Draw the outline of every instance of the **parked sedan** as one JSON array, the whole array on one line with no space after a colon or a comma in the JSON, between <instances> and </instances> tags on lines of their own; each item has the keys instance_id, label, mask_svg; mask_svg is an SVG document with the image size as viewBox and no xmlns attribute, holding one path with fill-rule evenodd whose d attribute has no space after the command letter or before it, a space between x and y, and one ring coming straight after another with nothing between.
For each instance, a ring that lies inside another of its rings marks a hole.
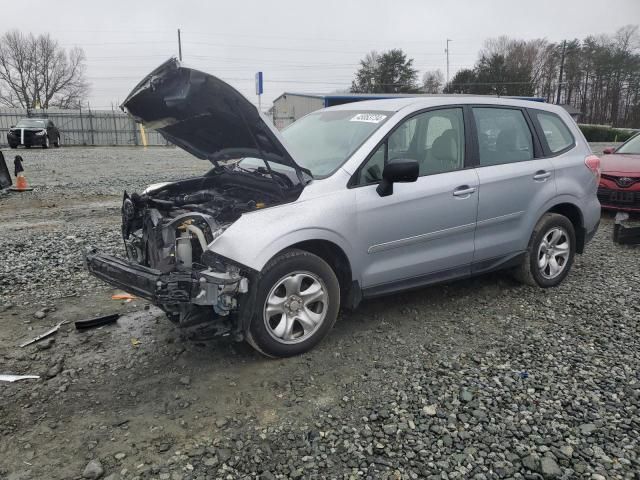
<instances>
[{"instance_id":1,"label":"parked sedan","mask_svg":"<svg viewBox=\"0 0 640 480\"><path fill-rule=\"evenodd\" d=\"M7 134L7 138L10 148L17 148L20 144L28 148L32 146L41 146L47 149L52 144L56 147L60 147L60 133L58 129L50 119L27 118L21 120L14 126L12 126Z\"/></svg>"},{"instance_id":2,"label":"parked sedan","mask_svg":"<svg viewBox=\"0 0 640 480\"><path fill-rule=\"evenodd\" d=\"M598 196L603 209L640 212L640 132L617 148L609 148L604 150L604 154L601 159L602 173L598 191Z\"/></svg>"}]
</instances>

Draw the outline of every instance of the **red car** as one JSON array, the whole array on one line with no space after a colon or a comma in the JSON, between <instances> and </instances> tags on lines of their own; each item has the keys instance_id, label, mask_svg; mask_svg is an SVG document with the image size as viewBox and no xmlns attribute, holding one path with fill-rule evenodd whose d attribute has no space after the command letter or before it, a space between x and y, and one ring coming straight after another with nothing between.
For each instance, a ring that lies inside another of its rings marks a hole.
<instances>
[{"instance_id":1,"label":"red car","mask_svg":"<svg viewBox=\"0 0 640 480\"><path fill-rule=\"evenodd\" d=\"M601 158L601 178L598 190L598 197L603 209L607 209L634 212L640 212L640 133L637 133L616 149L612 148L605 149Z\"/></svg>"}]
</instances>

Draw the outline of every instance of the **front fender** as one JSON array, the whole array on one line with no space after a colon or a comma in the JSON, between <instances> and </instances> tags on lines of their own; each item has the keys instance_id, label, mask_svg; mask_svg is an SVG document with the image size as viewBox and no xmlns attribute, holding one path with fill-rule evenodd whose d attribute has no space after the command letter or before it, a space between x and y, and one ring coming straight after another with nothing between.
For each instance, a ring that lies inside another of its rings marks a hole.
<instances>
[{"instance_id":1,"label":"front fender","mask_svg":"<svg viewBox=\"0 0 640 480\"><path fill-rule=\"evenodd\" d=\"M209 249L218 254L257 271L261 271L270 259L286 248L303 241L320 240L331 242L340 247L351 261L354 257L354 248L348 233L356 234L353 193L350 189L331 195L274 207L244 215L209 245Z\"/></svg>"}]
</instances>

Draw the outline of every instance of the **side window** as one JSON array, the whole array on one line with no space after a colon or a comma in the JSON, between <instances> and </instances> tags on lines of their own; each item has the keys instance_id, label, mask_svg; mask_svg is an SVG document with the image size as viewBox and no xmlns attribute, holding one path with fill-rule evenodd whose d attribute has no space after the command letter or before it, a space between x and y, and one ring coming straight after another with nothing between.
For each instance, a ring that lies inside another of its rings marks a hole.
<instances>
[{"instance_id":1,"label":"side window","mask_svg":"<svg viewBox=\"0 0 640 480\"><path fill-rule=\"evenodd\" d=\"M533 140L531 132L522 112L516 109L494 108L485 108L480 107L472 109L477 127L480 159L480 166L486 166L530 160L534 158Z\"/></svg>"},{"instance_id":2,"label":"side window","mask_svg":"<svg viewBox=\"0 0 640 480\"><path fill-rule=\"evenodd\" d=\"M378 182L382 180L382 173L385 164L386 148L387 143L385 142L379 146L379 147L366 163L360 170L358 185L364 185Z\"/></svg>"},{"instance_id":3,"label":"side window","mask_svg":"<svg viewBox=\"0 0 640 480\"><path fill-rule=\"evenodd\" d=\"M412 117L396 128L393 132L361 168L358 184L363 185L380 181L385 164L390 160L398 158L407 158L414 159L419 162L420 176L437 174L460 169L464 167L465 139L463 113L461 108L451 108L430 111Z\"/></svg>"},{"instance_id":4,"label":"side window","mask_svg":"<svg viewBox=\"0 0 640 480\"><path fill-rule=\"evenodd\" d=\"M559 116L552 113L539 111L535 111L535 114L544 134L545 139L550 151L553 153L559 152L573 145L574 139L569 129Z\"/></svg>"}]
</instances>

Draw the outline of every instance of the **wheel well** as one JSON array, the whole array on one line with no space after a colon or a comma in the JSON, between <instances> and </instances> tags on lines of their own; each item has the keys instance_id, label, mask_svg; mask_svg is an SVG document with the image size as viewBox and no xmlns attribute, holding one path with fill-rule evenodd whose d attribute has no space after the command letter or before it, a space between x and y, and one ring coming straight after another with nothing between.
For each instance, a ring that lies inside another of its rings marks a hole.
<instances>
[{"instance_id":1,"label":"wheel well","mask_svg":"<svg viewBox=\"0 0 640 480\"><path fill-rule=\"evenodd\" d=\"M341 305L347 305L351 302L348 301L351 292L353 276L350 263L348 258L344 252L338 245L326 240L308 240L290 246L290 248L295 248L307 251L323 259L335 272L339 282L341 294Z\"/></svg>"},{"instance_id":2,"label":"wheel well","mask_svg":"<svg viewBox=\"0 0 640 480\"><path fill-rule=\"evenodd\" d=\"M567 203L563 203L555 206L548 211L550 213L555 213L563 215L570 220L574 227L576 238L576 252L581 254L584 250L585 240L585 231L583 225L582 215L578 207L572 204Z\"/></svg>"}]
</instances>

